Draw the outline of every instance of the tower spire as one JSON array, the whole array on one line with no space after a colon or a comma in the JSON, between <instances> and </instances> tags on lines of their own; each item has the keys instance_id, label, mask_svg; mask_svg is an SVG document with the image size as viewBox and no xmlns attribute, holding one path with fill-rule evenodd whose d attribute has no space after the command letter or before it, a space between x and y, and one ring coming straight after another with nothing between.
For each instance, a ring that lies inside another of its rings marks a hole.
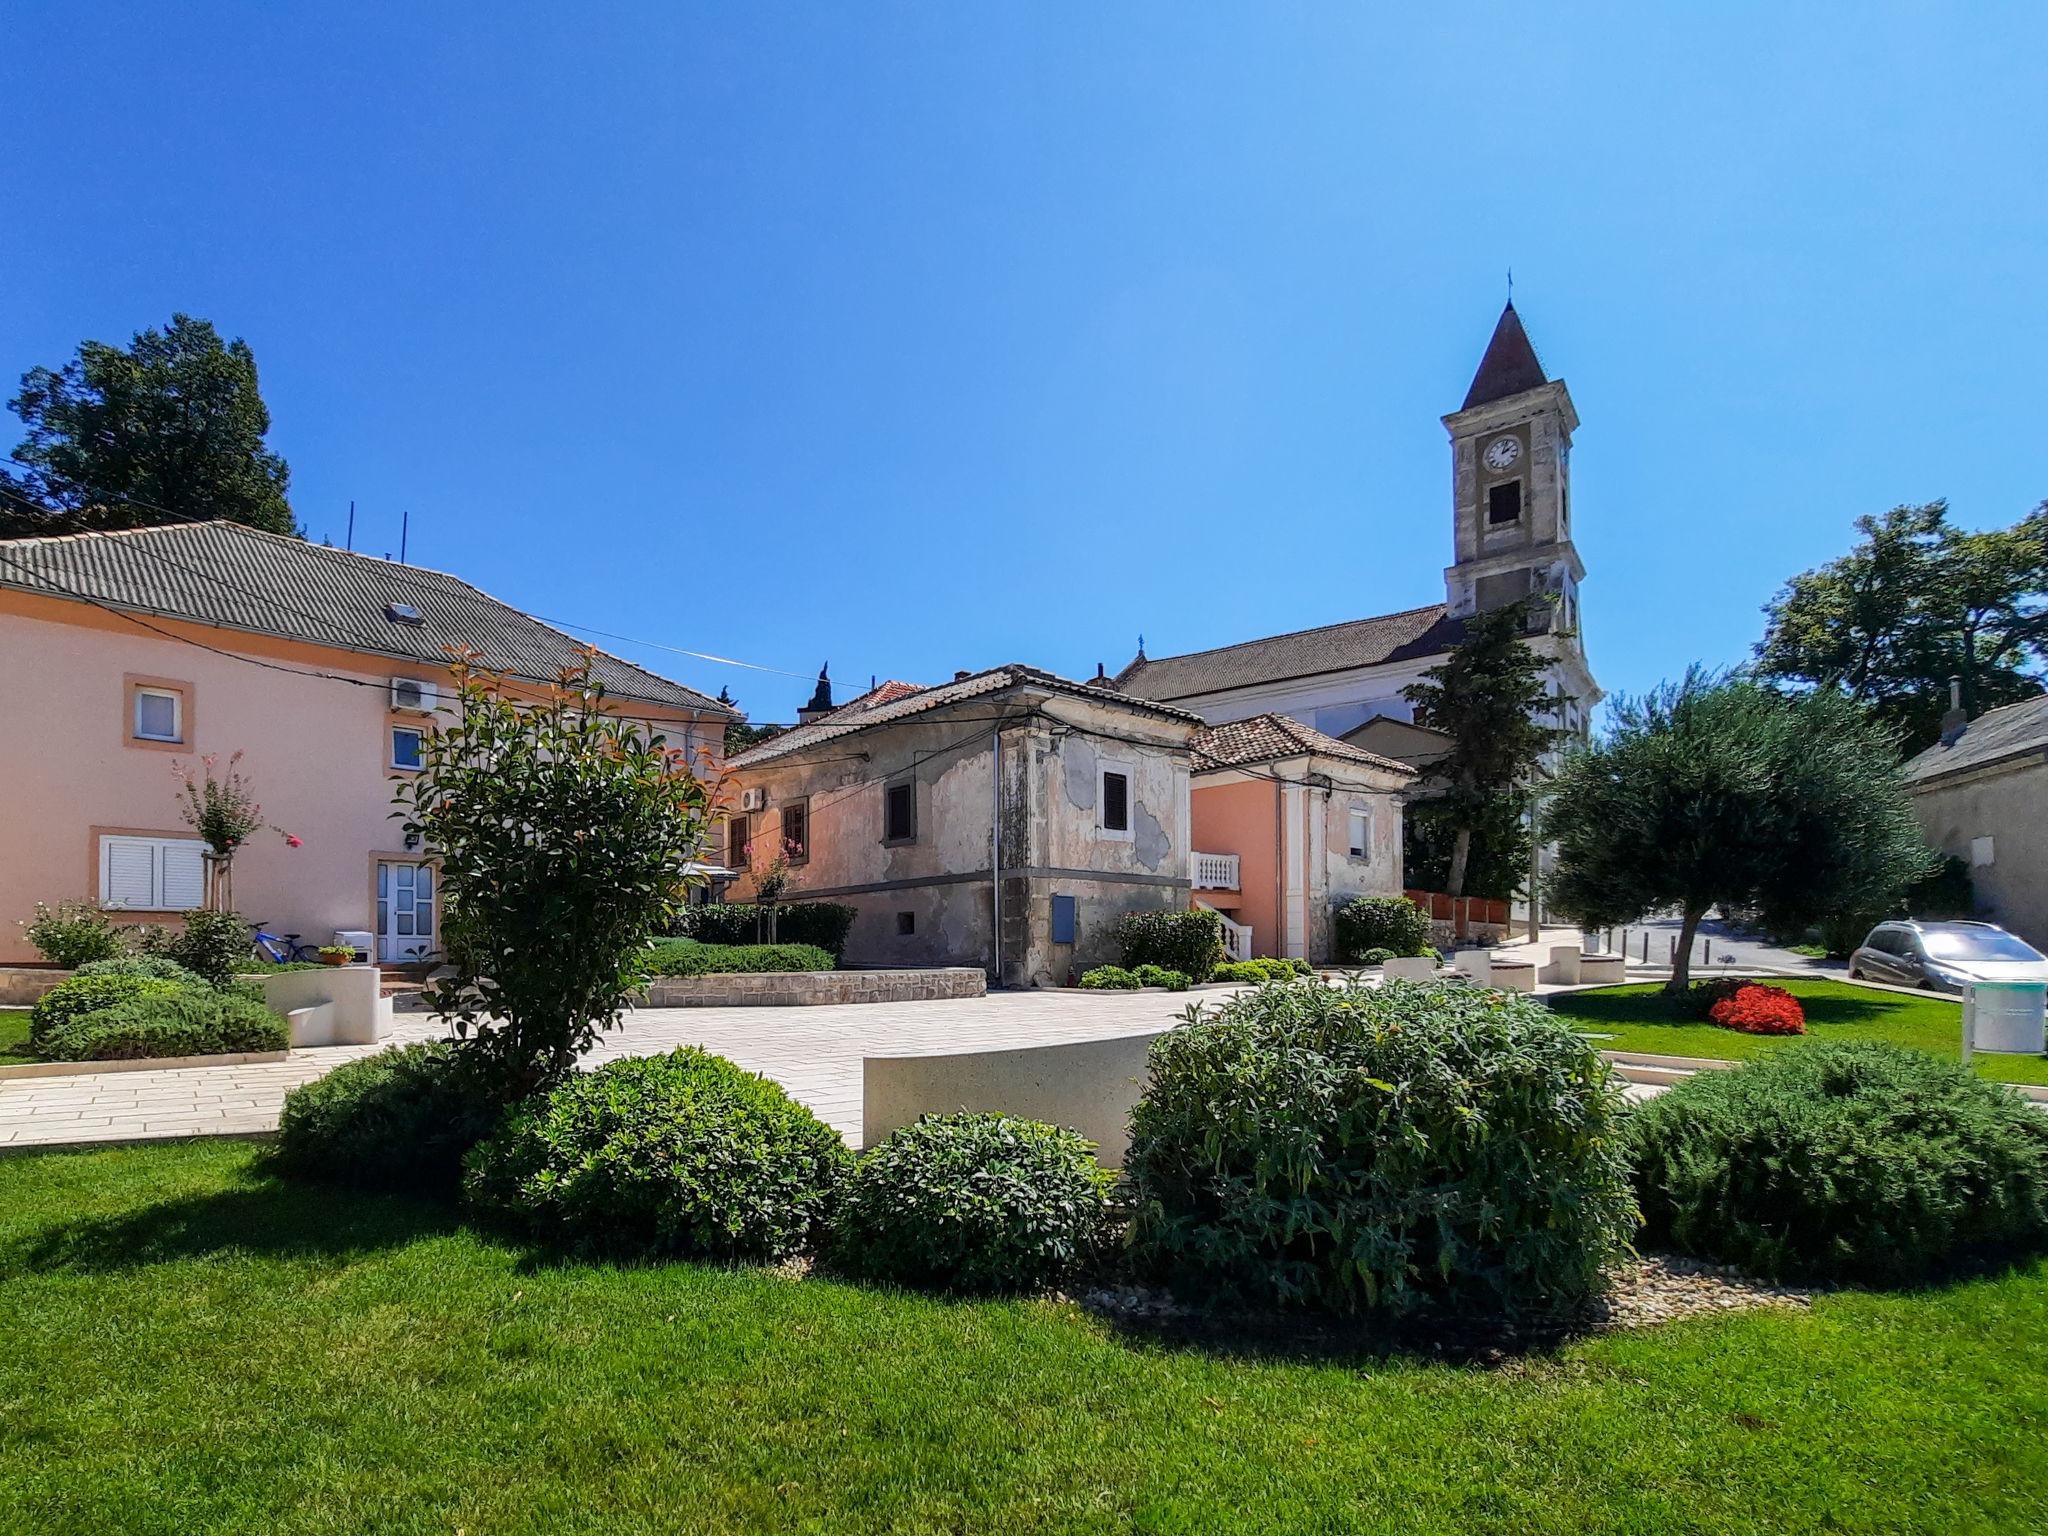
<instances>
[{"instance_id":1,"label":"tower spire","mask_svg":"<svg viewBox=\"0 0 2048 1536\"><path fill-rule=\"evenodd\" d=\"M1533 389L1547 382L1547 377L1512 302L1512 280L1510 271L1510 296L1503 309L1461 409L1469 409Z\"/></svg>"}]
</instances>

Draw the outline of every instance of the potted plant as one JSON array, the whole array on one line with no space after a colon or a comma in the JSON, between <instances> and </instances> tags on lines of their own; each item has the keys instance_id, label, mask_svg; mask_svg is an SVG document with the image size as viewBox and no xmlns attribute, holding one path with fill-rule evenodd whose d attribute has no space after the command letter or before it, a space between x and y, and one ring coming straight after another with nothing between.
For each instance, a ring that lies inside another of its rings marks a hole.
<instances>
[{"instance_id":1,"label":"potted plant","mask_svg":"<svg viewBox=\"0 0 2048 1536\"><path fill-rule=\"evenodd\" d=\"M356 954L354 947L342 945L319 946L317 954L321 962L330 966L342 966L354 961Z\"/></svg>"}]
</instances>

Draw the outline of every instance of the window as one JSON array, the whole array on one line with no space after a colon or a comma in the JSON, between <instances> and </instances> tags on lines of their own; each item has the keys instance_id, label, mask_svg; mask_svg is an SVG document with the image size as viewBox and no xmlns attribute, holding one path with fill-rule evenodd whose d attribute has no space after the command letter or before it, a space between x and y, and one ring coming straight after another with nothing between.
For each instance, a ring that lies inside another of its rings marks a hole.
<instances>
[{"instance_id":1,"label":"window","mask_svg":"<svg viewBox=\"0 0 2048 1536\"><path fill-rule=\"evenodd\" d=\"M800 863L807 860L809 851L808 828L808 799L800 799L783 805L780 814L780 826L784 855L788 861Z\"/></svg>"},{"instance_id":2,"label":"window","mask_svg":"<svg viewBox=\"0 0 2048 1536\"><path fill-rule=\"evenodd\" d=\"M915 913L911 911L899 911L896 915L896 931L898 936L915 936Z\"/></svg>"},{"instance_id":3,"label":"window","mask_svg":"<svg viewBox=\"0 0 2048 1536\"><path fill-rule=\"evenodd\" d=\"M885 790L884 807L884 842L903 843L914 841L916 836L916 786L913 780L888 785Z\"/></svg>"},{"instance_id":4,"label":"window","mask_svg":"<svg viewBox=\"0 0 2048 1536\"><path fill-rule=\"evenodd\" d=\"M1972 837L1970 847L1970 864L1975 867L1983 867L1992 866L1995 862L1995 845L1993 836Z\"/></svg>"},{"instance_id":5,"label":"window","mask_svg":"<svg viewBox=\"0 0 2048 1536\"><path fill-rule=\"evenodd\" d=\"M201 907L204 897L204 867L201 842L195 839L103 834L100 839L100 905L108 909L151 911L188 911Z\"/></svg>"},{"instance_id":6,"label":"window","mask_svg":"<svg viewBox=\"0 0 2048 1536\"><path fill-rule=\"evenodd\" d=\"M1131 791L1132 775L1129 766L1105 764L1101 769L1098 802L1098 828L1107 835L1128 837L1131 833Z\"/></svg>"},{"instance_id":7,"label":"window","mask_svg":"<svg viewBox=\"0 0 2048 1536\"><path fill-rule=\"evenodd\" d=\"M139 739L162 742L181 742L181 696L173 691L139 687L134 694L133 735Z\"/></svg>"},{"instance_id":8,"label":"window","mask_svg":"<svg viewBox=\"0 0 2048 1536\"><path fill-rule=\"evenodd\" d=\"M1371 815L1369 807L1355 806L1350 809L1348 819L1348 843L1350 856L1356 858L1369 858L1371 846Z\"/></svg>"},{"instance_id":9,"label":"window","mask_svg":"<svg viewBox=\"0 0 2048 1536\"><path fill-rule=\"evenodd\" d=\"M1518 479L1492 485L1487 492L1488 526L1511 524L1520 520L1522 500L1522 482Z\"/></svg>"},{"instance_id":10,"label":"window","mask_svg":"<svg viewBox=\"0 0 2048 1536\"><path fill-rule=\"evenodd\" d=\"M391 743L390 766L395 769L417 770L423 767L423 733L419 728L393 727L391 731Z\"/></svg>"},{"instance_id":11,"label":"window","mask_svg":"<svg viewBox=\"0 0 2048 1536\"><path fill-rule=\"evenodd\" d=\"M728 868L737 871L750 868L749 846L750 842L750 817L737 813L729 818L728 823L726 864Z\"/></svg>"}]
</instances>

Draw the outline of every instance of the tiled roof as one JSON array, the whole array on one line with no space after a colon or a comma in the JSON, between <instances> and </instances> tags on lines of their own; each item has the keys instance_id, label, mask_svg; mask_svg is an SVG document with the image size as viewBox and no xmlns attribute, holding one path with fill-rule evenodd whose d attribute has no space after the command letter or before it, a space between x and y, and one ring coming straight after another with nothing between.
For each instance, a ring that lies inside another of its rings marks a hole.
<instances>
[{"instance_id":1,"label":"tiled roof","mask_svg":"<svg viewBox=\"0 0 2048 1536\"><path fill-rule=\"evenodd\" d=\"M838 707L835 715L845 715L849 712L872 709L922 691L927 685L914 684L898 680L888 680L882 682Z\"/></svg>"},{"instance_id":2,"label":"tiled roof","mask_svg":"<svg viewBox=\"0 0 2048 1536\"><path fill-rule=\"evenodd\" d=\"M450 646L473 648L490 668L546 682L580 658L583 643L449 575L257 530L238 523L216 520L122 531L0 541L0 586L89 601L119 609L336 647L409 662L447 666ZM591 670L610 694L626 699L728 716L727 707L693 689L600 651ZM396 622L386 612L389 604L404 604L419 613L420 624Z\"/></svg>"},{"instance_id":3,"label":"tiled roof","mask_svg":"<svg viewBox=\"0 0 2048 1536\"><path fill-rule=\"evenodd\" d=\"M1173 657L1134 659L1115 679L1125 693L1165 701L1444 653L1462 636L1462 622L1447 616L1443 603L1398 613L1351 621Z\"/></svg>"},{"instance_id":4,"label":"tiled roof","mask_svg":"<svg viewBox=\"0 0 2048 1536\"><path fill-rule=\"evenodd\" d=\"M1926 749L1904 764L1908 780L1915 783L2033 752L2048 751L2048 693L1995 709L1969 721L1961 736L1951 745L1937 744Z\"/></svg>"},{"instance_id":5,"label":"tiled roof","mask_svg":"<svg viewBox=\"0 0 2048 1536\"><path fill-rule=\"evenodd\" d=\"M1200 725L1200 717L1171 706L1111 693L1022 664L1009 664L908 693L888 702L855 710L850 705L816 721L799 726L728 760L728 766L742 770L862 731L1019 686L1043 688L1178 721Z\"/></svg>"},{"instance_id":6,"label":"tiled roof","mask_svg":"<svg viewBox=\"0 0 2048 1536\"><path fill-rule=\"evenodd\" d=\"M1503 310L1461 409L1470 409L1534 389L1547 382L1547 377L1511 300Z\"/></svg>"},{"instance_id":7,"label":"tiled roof","mask_svg":"<svg viewBox=\"0 0 2048 1536\"><path fill-rule=\"evenodd\" d=\"M1195 770L1236 767L1309 754L1350 761L1412 778L1417 771L1406 764L1348 744L1284 715L1268 713L1210 728L1198 735L1192 745Z\"/></svg>"}]
</instances>

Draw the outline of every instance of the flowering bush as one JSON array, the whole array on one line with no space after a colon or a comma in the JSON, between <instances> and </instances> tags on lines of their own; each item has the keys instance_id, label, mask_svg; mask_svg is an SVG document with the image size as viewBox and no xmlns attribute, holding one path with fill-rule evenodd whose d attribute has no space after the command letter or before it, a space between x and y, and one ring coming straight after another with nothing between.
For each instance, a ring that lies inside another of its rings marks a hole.
<instances>
[{"instance_id":1,"label":"flowering bush","mask_svg":"<svg viewBox=\"0 0 2048 1536\"><path fill-rule=\"evenodd\" d=\"M254 833L265 828L261 807L238 769L243 753L239 749L228 758L226 775L216 778L217 753L202 755L198 772L175 760L172 768L182 785L179 795L181 814L216 856L229 856ZM273 826L289 847L301 846L301 839Z\"/></svg>"},{"instance_id":2,"label":"flowering bush","mask_svg":"<svg viewBox=\"0 0 2048 1536\"><path fill-rule=\"evenodd\" d=\"M1714 1002L1709 1008L1708 1019L1715 1025L1746 1033L1760 1035L1797 1035L1806 1033L1803 1010L1796 998L1782 988L1756 983L1743 983L1731 995Z\"/></svg>"}]
</instances>

